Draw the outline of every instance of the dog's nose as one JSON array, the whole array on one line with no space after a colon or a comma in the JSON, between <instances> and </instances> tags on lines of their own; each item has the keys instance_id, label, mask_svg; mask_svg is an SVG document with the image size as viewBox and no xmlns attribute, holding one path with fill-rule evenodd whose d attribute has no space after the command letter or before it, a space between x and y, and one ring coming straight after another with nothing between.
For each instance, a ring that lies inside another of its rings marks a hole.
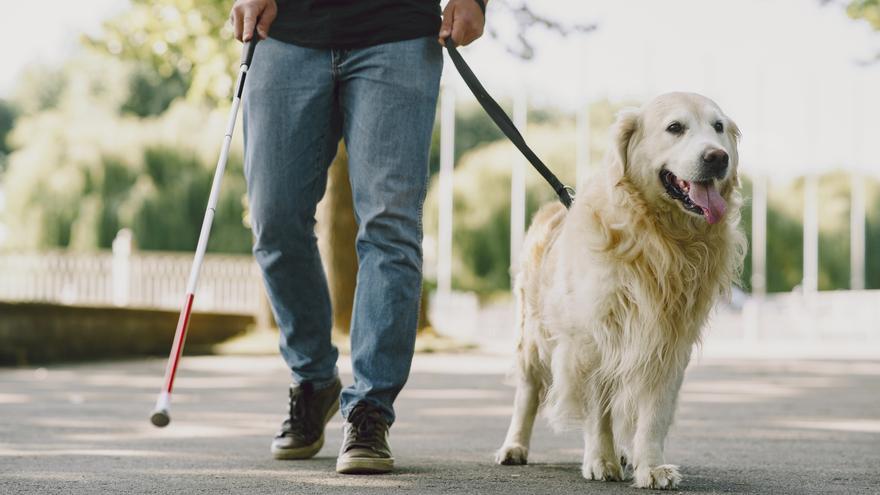
<instances>
[{"instance_id":1,"label":"dog's nose","mask_svg":"<svg viewBox=\"0 0 880 495\"><path fill-rule=\"evenodd\" d=\"M702 156L702 164L706 172L714 177L719 178L723 177L726 172L729 162L729 157L728 153L721 149L708 149Z\"/></svg>"}]
</instances>

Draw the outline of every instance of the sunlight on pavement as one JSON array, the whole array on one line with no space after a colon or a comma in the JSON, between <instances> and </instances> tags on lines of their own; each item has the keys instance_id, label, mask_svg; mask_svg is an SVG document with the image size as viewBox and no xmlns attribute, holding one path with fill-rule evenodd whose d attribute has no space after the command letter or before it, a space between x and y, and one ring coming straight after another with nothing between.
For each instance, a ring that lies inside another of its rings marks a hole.
<instances>
[{"instance_id":1,"label":"sunlight on pavement","mask_svg":"<svg viewBox=\"0 0 880 495\"><path fill-rule=\"evenodd\" d=\"M285 469L281 470L247 469L175 469L173 470L159 470L158 473L169 476L182 477L188 476L195 477L222 477L273 478L297 483L326 486L347 487L394 488L405 488L412 485L409 481L402 480L397 475L393 478L372 476L368 477L362 476L345 476L328 473L324 471L316 471Z\"/></svg>"},{"instance_id":2,"label":"sunlight on pavement","mask_svg":"<svg viewBox=\"0 0 880 495\"><path fill-rule=\"evenodd\" d=\"M722 403L741 403L761 401L770 399L791 397L803 393L795 387L789 387L767 382L743 381L685 381L679 398L683 402Z\"/></svg>"},{"instance_id":3,"label":"sunlight on pavement","mask_svg":"<svg viewBox=\"0 0 880 495\"><path fill-rule=\"evenodd\" d=\"M491 407L455 407L420 409L419 414L427 416L451 416L474 417L496 416L509 418L513 411L512 406L493 406Z\"/></svg>"},{"instance_id":4,"label":"sunlight on pavement","mask_svg":"<svg viewBox=\"0 0 880 495\"><path fill-rule=\"evenodd\" d=\"M499 399L505 399L509 396L502 391L470 389L405 389L401 393L402 397L417 399L456 400L457 399L463 400L470 399L476 400Z\"/></svg>"},{"instance_id":5,"label":"sunlight on pavement","mask_svg":"<svg viewBox=\"0 0 880 495\"><path fill-rule=\"evenodd\" d=\"M781 420L777 422L780 426L790 428L838 431L869 433L880 433L880 420L872 419L839 419L835 420Z\"/></svg>"},{"instance_id":6,"label":"sunlight on pavement","mask_svg":"<svg viewBox=\"0 0 880 495\"><path fill-rule=\"evenodd\" d=\"M0 448L0 456L26 457L49 456L88 456L111 457L166 457L170 455L168 452L137 450L113 449L62 449L40 450L31 450Z\"/></svg>"},{"instance_id":7,"label":"sunlight on pavement","mask_svg":"<svg viewBox=\"0 0 880 495\"><path fill-rule=\"evenodd\" d=\"M0 404L21 404L26 403L31 401L31 398L29 396L21 394L0 393Z\"/></svg>"}]
</instances>

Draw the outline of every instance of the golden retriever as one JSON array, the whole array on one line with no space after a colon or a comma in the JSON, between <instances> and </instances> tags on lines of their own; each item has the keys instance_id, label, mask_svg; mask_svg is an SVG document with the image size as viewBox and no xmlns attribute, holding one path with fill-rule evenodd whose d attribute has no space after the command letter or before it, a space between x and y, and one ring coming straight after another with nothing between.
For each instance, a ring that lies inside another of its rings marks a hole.
<instances>
[{"instance_id":1,"label":"golden retriever","mask_svg":"<svg viewBox=\"0 0 880 495\"><path fill-rule=\"evenodd\" d=\"M737 173L739 128L711 99L695 94L670 92L637 109L623 110L618 117L612 132L613 142L605 167L583 183L570 211L557 204L547 205L536 214L527 234L515 287L519 313L514 410L507 436L495 459L500 464L526 464L534 418L540 404L554 429L582 428L584 441L582 472L585 479L619 481L632 476L637 488L674 489L682 479L677 466L665 463L664 447L686 366L715 300L728 292L740 272L746 248L745 235L738 229L741 200Z\"/></svg>"}]
</instances>

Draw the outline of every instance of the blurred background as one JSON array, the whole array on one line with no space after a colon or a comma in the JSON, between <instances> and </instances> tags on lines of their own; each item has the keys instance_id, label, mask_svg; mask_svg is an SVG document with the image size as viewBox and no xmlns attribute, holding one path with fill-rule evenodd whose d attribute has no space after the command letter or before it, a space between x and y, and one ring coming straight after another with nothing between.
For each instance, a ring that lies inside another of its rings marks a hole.
<instances>
[{"instance_id":1,"label":"blurred background","mask_svg":"<svg viewBox=\"0 0 880 495\"><path fill-rule=\"evenodd\" d=\"M880 355L880 101L880 3L876 0L681 0L660 2L644 0L491 0L485 37L461 51L488 89L512 115L537 153L567 184L576 184L601 164L615 112L668 91L695 91L713 98L744 131L740 150L745 206L742 225L750 240L749 256L733 297L715 310L704 348L710 354ZM0 364L22 365L37 362L166 353L170 344L221 141L240 50L227 23L230 0L83 0L76 2L19 2L5 6L0 35L6 65L0 76ZM510 270L532 213L555 195L489 121L447 60L431 157L431 185L425 211L425 287L421 340L427 347L473 345L504 352L512 347L514 316ZM251 250L239 127L234 143L195 305L188 350L211 350L231 342L241 350L274 347L271 316ZM335 304L335 331L347 333L357 264L344 147L340 147L319 217L319 236Z\"/></svg>"}]
</instances>

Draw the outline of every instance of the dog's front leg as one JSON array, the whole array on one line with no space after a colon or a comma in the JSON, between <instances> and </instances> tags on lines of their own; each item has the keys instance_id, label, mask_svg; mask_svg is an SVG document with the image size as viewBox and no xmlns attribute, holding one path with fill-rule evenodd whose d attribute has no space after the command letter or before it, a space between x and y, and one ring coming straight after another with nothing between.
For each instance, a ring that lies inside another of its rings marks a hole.
<instances>
[{"instance_id":1,"label":"dog's front leg","mask_svg":"<svg viewBox=\"0 0 880 495\"><path fill-rule=\"evenodd\" d=\"M590 394L587 417L584 427L584 455L582 467L582 475L587 479L609 481L623 481L623 471L619 459L615 453L610 411L602 403L598 398L600 394Z\"/></svg>"},{"instance_id":2,"label":"dog's front leg","mask_svg":"<svg viewBox=\"0 0 880 495\"><path fill-rule=\"evenodd\" d=\"M672 422L677 396L683 377L683 370L671 373L668 377L649 390L645 390L638 404L638 414L635 434L633 440L634 486L641 488L660 489L674 489L682 479L677 466L665 463L663 453L665 438Z\"/></svg>"},{"instance_id":3,"label":"dog's front leg","mask_svg":"<svg viewBox=\"0 0 880 495\"><path fill-rule=\"evenodd\" d=\"M504 465L519 465L526 464L531 435L539 403L540 384L534 378L524 377L518 381L514 402L514 409L509 428L503 445L496 453L495 459L497 463Z\"/></svg>"}]
</instances>

